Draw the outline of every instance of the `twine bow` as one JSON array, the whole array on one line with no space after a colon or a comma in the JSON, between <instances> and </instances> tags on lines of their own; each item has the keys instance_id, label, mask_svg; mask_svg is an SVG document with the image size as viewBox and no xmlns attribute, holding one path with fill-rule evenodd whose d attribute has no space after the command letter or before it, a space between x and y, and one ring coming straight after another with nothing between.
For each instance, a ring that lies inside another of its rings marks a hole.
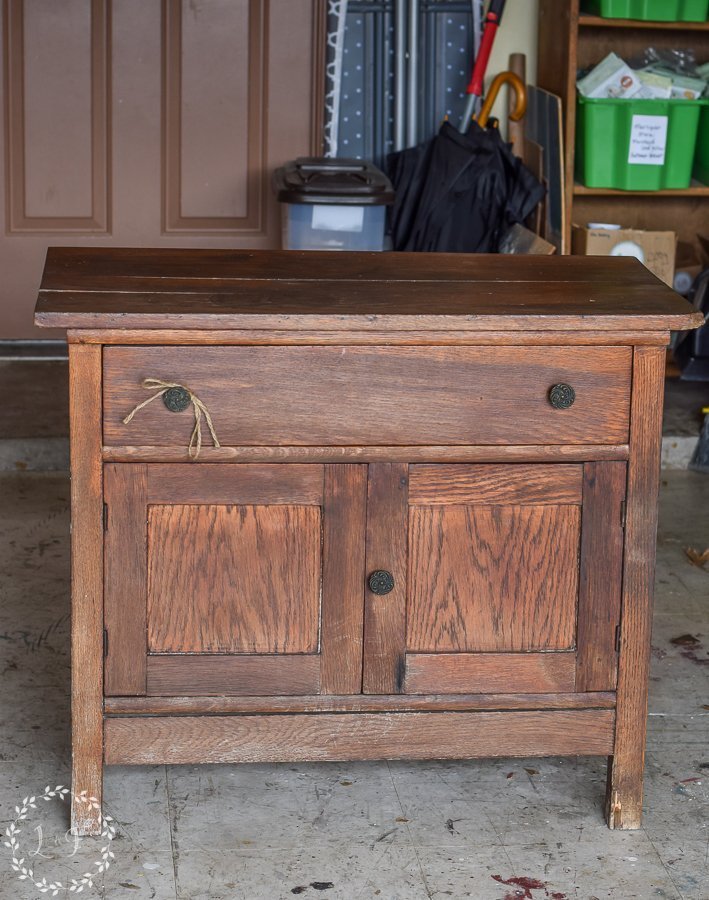
<instances>
[{"instance_id":1,"label":"twine bow","mask_svg":"<svg viewBox=\"0 0 709 900\"><path fill-rule=\"evenodd\" d=\"M191 391L182 384L166 382L156 378L145 378L142 383L143 388L156 391L152 396L137 405L123 420L124 424L128 425L137 412L158 398L163 396L169 389L178 388L184 390L188 394L194 410L195 422L188 448L188 453L191 459L197 459L202 446L202 431L201 420L203 414L206 421L215 448L219 448L220 444L215 431L210 413L204 403Z\"/></svg>"}]
</instances>

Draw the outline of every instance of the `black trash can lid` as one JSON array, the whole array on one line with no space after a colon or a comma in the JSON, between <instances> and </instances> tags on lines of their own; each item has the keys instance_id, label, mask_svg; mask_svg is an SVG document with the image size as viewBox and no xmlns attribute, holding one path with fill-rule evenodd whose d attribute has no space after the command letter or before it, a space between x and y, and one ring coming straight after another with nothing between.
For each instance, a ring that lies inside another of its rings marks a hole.
<instances>
[{"instance_id":1,"label":"black trash can lid","mask_svg":"<svg viewBox=\"0 0 709 900\"><path fill-rule=\"evenodd\" d=\"M370 205L386 205L394 202L394 190L392 184L383 172L373 165L363 160L343 158L300 157L275 170L272 181L278 200L286 203L307 204Z\"/></svg>"}]
</instances>

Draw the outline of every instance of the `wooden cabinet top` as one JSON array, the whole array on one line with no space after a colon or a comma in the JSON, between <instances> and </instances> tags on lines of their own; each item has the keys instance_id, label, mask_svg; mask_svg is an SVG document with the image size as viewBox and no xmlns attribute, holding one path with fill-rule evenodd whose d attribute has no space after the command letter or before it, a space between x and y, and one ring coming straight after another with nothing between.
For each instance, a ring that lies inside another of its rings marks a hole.
<instances>
[{"instance_id":1,"label":"wooden cabinet top","mask_svg":"<svg viewBox=\"0 0 709 900\"><path fill-rule=\"evenodd\" d=\"M439 254L101 248L49 248L35 315L36 325L74 329L173 329L396 330L543 331L660 331L688 329L701 326L704 317L633 258Z\"/></svg>"}]
</instances>

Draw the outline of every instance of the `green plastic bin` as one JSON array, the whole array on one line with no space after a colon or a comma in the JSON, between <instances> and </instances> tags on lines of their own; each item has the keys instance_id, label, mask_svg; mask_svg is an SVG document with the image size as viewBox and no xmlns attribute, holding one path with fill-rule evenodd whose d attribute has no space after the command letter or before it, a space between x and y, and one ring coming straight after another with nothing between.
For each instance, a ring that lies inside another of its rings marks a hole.
<instances>
[{"instance_id":1,"label":"green plastic bin","mask_svg":"<svg viewBox=\"0 0 709 900\"><path fill-rule=\"evenodd\" d=\"M703 184L709 185L709 106L706 106L701 113L697 137L694 170L694 177Z\"/></svg>"},{"instance_id":2,"label":"green plastic bin","mask_svg":"<svg viewBox=\"0 0 709 900\"><path fill-rule=\"evenodd\" d=\"M643 191L686 188L690 186L700 114L709 104L709 99L688 100L682 99L592 99L578 95L576 139L576 178L587 187Z\"/></svg>"},{"instance_id":3,"label":"green plastic bin","mask_svg":"<svg viewBox=\"0 0 709 900\"><path fill-rule=\"evenodd\" d=\"M582 7L583 11L609 18L617 18L671 22L676 21L698 22L706 21L709 16L709 0L584 0Z\"/></svg>"}]
</instances>

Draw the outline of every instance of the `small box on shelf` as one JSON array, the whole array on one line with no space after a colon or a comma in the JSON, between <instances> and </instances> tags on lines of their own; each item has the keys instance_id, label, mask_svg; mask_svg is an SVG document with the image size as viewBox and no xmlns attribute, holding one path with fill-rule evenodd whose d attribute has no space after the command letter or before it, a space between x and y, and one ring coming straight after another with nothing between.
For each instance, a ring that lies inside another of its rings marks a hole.
<instances>
[{"instance_id":1,"label":"small box on shelf","mask_svg":"<svg viewBox=\"0 0 709 900\"><path fill-rule=\"evenodd\" d=\"M574 224L572 231L572 249L574 255L636 256L651 271L669 286L673 286L676 246L676 234L671 231L649 231L597 224L583 227Z\"/></svg>"}]
</instances>

